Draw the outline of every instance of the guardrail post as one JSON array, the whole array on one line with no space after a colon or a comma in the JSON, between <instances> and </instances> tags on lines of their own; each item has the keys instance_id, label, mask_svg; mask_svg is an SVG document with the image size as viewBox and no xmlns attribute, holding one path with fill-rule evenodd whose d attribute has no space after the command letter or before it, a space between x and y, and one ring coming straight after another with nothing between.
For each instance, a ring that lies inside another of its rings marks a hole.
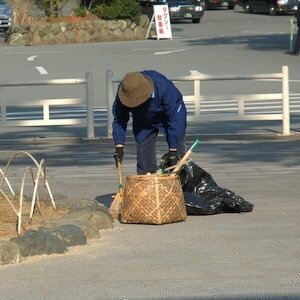
<instances>
[{"instance_id":1,"label":"guardrail post","mask_svg":"<svg viewBox=\"0 0 300 300\"><path fill-rule=\"evenodd\" d=\"M86 72L86 95L87 115L87 138L89 139L93 139L95 138L94 131L94 108L93 89L93 80L92 73L90 72Z\"/></svg>"},{"instance_id":2,"label":"guardrail post","mask_svg":"<svg viewBox=\"0 0 300 300\"><path fill-rule=\"evenodd\" d=\"M113 116L112 112L113 100L113 72L110 70L109 69L106 73L106 85L107 103L107 136L108 138L112 138L112 128Z\"/></svg>"},{"instance_id":3,"label":"guardrail post","mask_svg":"<svg viewBox=\"0 0 300 300\"><path fill-rule=\"evenodd\" d=\"M50 118L50 113L49 106L48 104L44 104L43 107L43 120L46 121L47 119L47 122Z\"/></svg>"},{"instance_id":4,"label":"guardrail post","mask_svg":"<svg viewBox=\"0 0 300 300\"><path fill-rule=\"evenodd\" d=\"M244 100L243 98L239 99L238 100L238 113L240 117L243 117L245 113L245 109Z\"/></svg>"},{"instance_id":5,"label":"guardrail post","mask_svg":"<svg viewBox=\"0 0 300 300\"><path fill-rule=\"evenodd\" d=\"M4 87L0 87L0 107L1 119L1 123L3 123L3 125L6 121L6 88Z\"/></svg>"},{"instance_id":6,"label":"guardrail post","mask_svg":"<svg viewBox=\"0 0 300 300\"><path fill-rule=\"evenodd\" d=\"M195 109L195 116L198 117L200 116L201 108L201 95L200 80L195 80L194 83L194 93Z\"/></svg>"},{"instance_id":7,"label":"guardrail post","mask_svg":"<svg viewBox=\"0 0 300 300\"><path fill-rule=\"evenodd\" d=\"M286 136L290 136L290 116L289 97L289 79L288 66L283 66L282 69L282 76L283 74L282 81L282 112L283 116L282 123L282 134Z\"/></svg>"},{"instance_id":8,"label":"guardrail post","mask_svg":"<svg viewBox=\"0 0 300 300\"><path fill-rule=\"evenodd\" d=\"M295 28L294 20L292 19L290 19L290 42L289 49L292 53L293 49L293 43Z\"/></svg>"}]
</instances>

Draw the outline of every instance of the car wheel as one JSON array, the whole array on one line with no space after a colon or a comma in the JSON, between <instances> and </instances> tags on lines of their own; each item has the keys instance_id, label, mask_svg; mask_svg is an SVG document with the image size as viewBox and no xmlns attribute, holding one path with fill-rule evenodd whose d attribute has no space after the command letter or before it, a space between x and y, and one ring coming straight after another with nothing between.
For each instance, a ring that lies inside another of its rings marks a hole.
<instances>
[{"instance_id":1,"label":"car wheel","mask_svg":"<svg viewBox=\"0 0 300 300\"><path fill-rule=\"evenodd\" d=\"M245 13L252 13L252 10L250 6L249 2L247 2L245 3L243 8L244 8Z\"/></svg>"},{"instance_id":2,"label":"car wheel","mask_svg":"<svg viewBox=\"0 0 300 300\"><path fill-rule=\"evenodd\" d=\"M270 4L269 9L269 15L271 16L275 16L276 14L275 5L274 4Z\"/></svg>"},{"instance_id":3,"label":"car wheel","mask_svg":"<svg viewBox=\"0 0 300 300\"><path fill-rule=\"evenodd\" d=\"M196 18L192 19L192 22L195 23L200 23L200 18Z\"/></svg>"},{"instance_id":4,"label":"car wheel","mask_svg":"<svg viewBox=\"0 0 300 300\"><path fill-rule=\"evenodd\" d=\"M228 4L228 10L233 10L235 6L234 4L230 4L229 6Z\"/></svg>"}]
</instances>

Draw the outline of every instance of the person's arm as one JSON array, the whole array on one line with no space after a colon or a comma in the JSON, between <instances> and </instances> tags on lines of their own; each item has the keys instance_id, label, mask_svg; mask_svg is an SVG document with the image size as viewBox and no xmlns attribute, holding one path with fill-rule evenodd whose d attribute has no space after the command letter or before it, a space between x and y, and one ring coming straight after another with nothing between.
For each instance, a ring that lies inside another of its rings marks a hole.
<instances>
[{"instance_id":1,"label":"person's arm","mask_svg":"<svg viewBox=\"0 0 300 300\"><path fill-rule=\"evenodd\" d=\"M122 163L123 159L124 153L123 147L125 142L127 125L129 118L129 112L127 108L121 103L117 95L116 98L114 102L112 110L114 118L113 123L113 136L115 144L115 149L114 158L116 162L116 167L118 167L118 163Z\"/></svg>"},{"instance_id":2,"label":"person's arm","mask_svg":"<svg viewBox=\"0 0 300 300\"><path fill-rule=\"evenodd\" d=\"M129 111L120 101L117 95L116 97L113 106L112 110L114 118L112 126L113 128L113 134L114 142L116 147L120 147L124 145L126 138L127 122L128 124L129 118Z\"/></svg>"}]
</instances>

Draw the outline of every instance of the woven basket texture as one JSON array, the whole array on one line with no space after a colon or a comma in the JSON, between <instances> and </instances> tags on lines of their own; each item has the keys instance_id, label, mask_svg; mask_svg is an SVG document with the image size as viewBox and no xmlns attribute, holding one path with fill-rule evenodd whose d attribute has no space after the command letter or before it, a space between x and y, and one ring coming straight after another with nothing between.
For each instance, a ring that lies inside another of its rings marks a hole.
<instances>
[{"instance_id":1,"label":"woven basket texture","mask_svg":"<svg viewBox=\"0 0 300 300\"><path fill-rule=\"evenodd\" d=\"M124 199L122 207L121 221L125 223L157 224L163 224L184 221L187 216L186 208L181 184L178 176L172 176L164 174L150 174L148 175L140 175L128 176L125 185Z\"/></svg>"}]
</instances>

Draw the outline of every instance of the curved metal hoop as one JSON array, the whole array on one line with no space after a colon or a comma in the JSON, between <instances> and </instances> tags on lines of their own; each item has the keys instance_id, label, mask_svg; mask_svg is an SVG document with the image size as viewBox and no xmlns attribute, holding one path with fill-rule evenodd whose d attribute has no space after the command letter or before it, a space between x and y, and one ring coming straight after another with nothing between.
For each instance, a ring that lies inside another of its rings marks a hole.
<instances>
[{"instance_id":1,"label":"curved metal hoop","mask_svg":"<svg viewBox=\"0 0 300 300\"><path fill-rule=\"evenodd\" d=\"M24 198L24 190L26 178L29 170L33 184L33 193L31 202L31 206L29 219L32 220L35 205L37 204L39 207L38 186L40 181L40 177L44 178L43 184L46 188L50 197L53 208L56 210L56 205L46 177L46 164L44 159L42 159L39 164L36 159L29 153L25 151L19 151L12 156L7 163L6 168L5 166L4 173L0 168L0 172L2 176L0 184L0 192L3 196L9 203L18 218L18 224L17 229L19 236L21 233L22 211ZM19 209L15 208L12 202L2 189L5 181L12 195L15 196L15 193L11 186L7 177L8 171L14 160L21 155L28 157L31 159L37 168L37 173L35 178L33 168L28 166L26 167L22 178L20 190Z\"/></svg>"}]
</instances>

